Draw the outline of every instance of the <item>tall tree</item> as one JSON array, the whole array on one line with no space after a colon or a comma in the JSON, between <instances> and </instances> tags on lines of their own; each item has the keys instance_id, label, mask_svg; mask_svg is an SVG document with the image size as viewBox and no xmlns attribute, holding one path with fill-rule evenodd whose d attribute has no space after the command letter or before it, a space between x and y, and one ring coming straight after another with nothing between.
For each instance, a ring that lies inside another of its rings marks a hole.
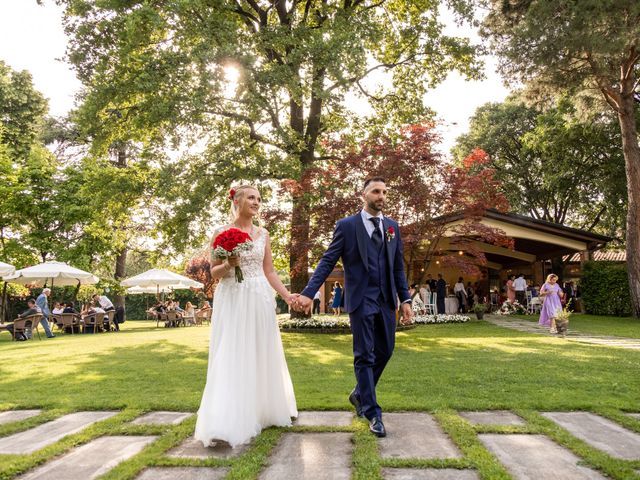
<instances>
[{"instance_id":1,"label":"tall tree","mask_svg":"<svg viewBox=\"0 0 640 480\"><path fill-rule=\"evenodd\" d=\"M628 207L626 226L626 245L629 283L635 316L640 318L640 150L636 117L638 90L638 74L640 58L640 3L635 0L606 0L590 1L558 0L551 2L544 0L478 0L490 10L484 21L484 34L491 40L494 50L501 58L501 69L506 78L534 85L539 92L546 89L567 90L575 94L586 91L599 92L601 98L617 116L621 134L621 146L624 154L627 185Z\"/></svg>"},{"instance_id":2,"label":"tall tree","mask_svg":"<svg viewBox=\"0 0 640 480\"><path fill-rule=\"evenodd\" d=\"M576 108L568 99L562 98L545 109L527 105L517 94L500 103L490 103L479 107L470 121L469 132L459 137L453 153L460 164L477 146L489 153L490 163L478 167L494 169L501 190L508 199L513 211L540 219L610 235L624 243L624 227L627 197L623 154L619 147L619 129L614 119L601 115L596 118L580 118Z\"/></svg>"},{"instance_id":3,"label":"tall tree","mask_svg":"<svg viewBox=\"0 0 640 480\"><path fill-rule=\"evenodd\" d=\"M322 139L333 132L343 131L356 122L345 104L345 94L358 91L362 102L372 101L378 124L404 123L424 118L428 113L421 99L427 87L440 81L448 70L457 69L468 75L476 75L475 50L467 40L446 36L438 19L439 3L426 0L290 0L144 0L122 1L57 0L66 7L66 26L71 38L69 56L87 88L81 121L94 126L93 136L96 146L107 146L116 141L133 140L147 148L172 141L177 145L195 141L202 151L166 165L165 208L161 209L165 236L170 236L178 247L185 247L186 232L203 234L209 203L235 179L292 179L305 183L315 164L323 159ZM291 249L292 288L299 291L308 281L308 248L310 240L309 195L303 190L292 196ZM375 72L386 73L392 84L388 89L369 85L366 80ZM450 0L445 3L462 17L471 14L467 1Z\"/></svg>"}]
</instances>

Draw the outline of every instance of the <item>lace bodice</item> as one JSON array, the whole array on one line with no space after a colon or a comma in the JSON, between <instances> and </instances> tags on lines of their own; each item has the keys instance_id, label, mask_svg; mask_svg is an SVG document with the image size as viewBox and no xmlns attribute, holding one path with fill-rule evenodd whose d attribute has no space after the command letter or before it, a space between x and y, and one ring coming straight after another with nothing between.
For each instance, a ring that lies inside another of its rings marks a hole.
<instances>
[{"instance_id":1,"label":"lace bodice","mask_svg":"<svg viewBox=\"0 0 640 480\"><path fill-rule=\"evenodd\" d=\"M253 234L251 235L253 242L253 248L248 252L244 254L240 257L240 267L245 278L259 277L264 275L263 264L267 236L267 232L264 228L258 227L254 227ZM231 278L235 280L235 275L233 267L223 278ZM231 227L232 226L226 226L215 233L217 234Z\"/></svg>"}]
</instances>

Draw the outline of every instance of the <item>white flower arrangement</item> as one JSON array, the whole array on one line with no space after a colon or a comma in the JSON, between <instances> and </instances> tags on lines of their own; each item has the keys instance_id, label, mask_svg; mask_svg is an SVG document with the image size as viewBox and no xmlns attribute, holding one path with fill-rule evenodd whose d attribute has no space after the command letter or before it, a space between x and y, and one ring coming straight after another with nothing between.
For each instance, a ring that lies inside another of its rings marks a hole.
<instances>
[{"instance_id":1,"label":"white flower arrangement","mask_svg":"<svg viewBox=\"0 0 640 480\"><path fill-rule=\"evenodd\" d=\"M526 313L526 307L521 304L516 300L513 302L506 300L502 305L494 314L506 316L509 315L520 315Z\"/></svg>"},{"instance_id":2,"label":"white flower arrangement","mask_svg":"<svg viewBox=\"0 0 640 480\"><path fill-rule=\"evenodd\" d=\"M432 324L455 323L464 323L469 321L470 317L465 315L453 314L439 314L435 315L418 315L414 316L414 322L417 324Z\"/></svg>"},{"instance_id":3,"label":"white flower arrangement","mask_svg":"<svg viewBox=\"0 0 640 480\"><path fill-rule=\"evenodd\" d=\"M312 318L299 319L283 318L278 321L279 327L284 330L289 329L349 329L350 325L349 320L344 318L316 317L310 317Z\"/></svg>"}]
</instances>

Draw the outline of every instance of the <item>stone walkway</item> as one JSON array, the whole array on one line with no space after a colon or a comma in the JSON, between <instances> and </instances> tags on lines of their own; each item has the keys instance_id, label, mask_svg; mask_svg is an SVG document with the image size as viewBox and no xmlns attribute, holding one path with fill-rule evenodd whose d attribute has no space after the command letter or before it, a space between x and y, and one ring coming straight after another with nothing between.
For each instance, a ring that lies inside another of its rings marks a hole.
<instances>
[{"instance_id":1,"label":"stone walkway","mask_svg":"<svg viewBox=\"0 0 640 480\"><path fill-rule=\"evenodd\" d=\"M352 477L353 457L355 447L352 427L353 415L348 412L301 412L294 426L304 428L284 432L269 455L266 464L258 476L258 480L348 480ZM469 464L460 448L445 432L432 415L420 412L385 413L388 437L378 440L379 453L383 463L382 474L385 480L479 480L480 474L471 468L451 468L452 462L460 462L461 467ZM165 425L170 428L183 422L194 414L178 412L152 412L131 421L128 425L151 425L156 434L105 435L73 448L18 477L22 480L81 480L94 479L105 474L122 462L134 457L161 437L156 426ZM521 433L478 433L477 439L504 467L514 479L569 480L605 479L601 473L590 468L575 454L544 435ZM208 449L190 436L157 459L165 464L173 459L179 459L180 466L149 466L137 475L136 480L215 480L224 478L238 458L252 449L253 444L233 449L223 444ZM640 435L612 421L589 412L542 412L543 416L592 447L618 460L640 462ZM76 412L0 439L0 454L28 454L39 450L114 415L119 412ZM482 412L459 412L460 417L485 432L497 432L506 427L526 429L527 422L510 411L486 411ZM0 412L0 416L6 424L8 418L18 421L33 416L31 411ZM406 466L426 461L433 465L440 463L442 468L411 468ZM228 462L219 467L203 466L202 459ZM389 468L390 462L403 461L402 468ZM640 421L640 413L630 413L628 417ZM325 431L329 427L340 431Z\"/></svg>"},{"instance_id":2,"label":"stone walkway","mask_svg":"<svg viewBox=\"0 0 640 480\"><path fill-rule=\"evenodd\" d=\"M566 336L566 340L574 342L632 349L640 349L640 339L611 336L587 334L572 331L569 325L569 330ZM548 328L540 326L535 322L507 316L489 315L485 315L483 319L497 326L528 333L540 334L551 337L563 338L550 333Z\"/></svg>"}]
</instances>

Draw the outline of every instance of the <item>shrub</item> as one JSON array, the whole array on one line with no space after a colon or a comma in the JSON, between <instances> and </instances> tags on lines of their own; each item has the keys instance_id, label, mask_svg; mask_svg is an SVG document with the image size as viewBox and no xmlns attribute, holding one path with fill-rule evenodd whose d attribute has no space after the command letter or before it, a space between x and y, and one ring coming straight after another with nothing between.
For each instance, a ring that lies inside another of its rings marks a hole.
<instances>
[{"instance_id":1,"label":"shrub","mask_svg":"<svg viewBox=\"0 0 640 480\"><path fill-rule=\"evenodd\" d=\"M630 316L632 311L626 265L613 262L591 261L584 265L582 278L580 282L581 297L586 313L598 315L625 316Z\"/></svg>"}]
</instances>

